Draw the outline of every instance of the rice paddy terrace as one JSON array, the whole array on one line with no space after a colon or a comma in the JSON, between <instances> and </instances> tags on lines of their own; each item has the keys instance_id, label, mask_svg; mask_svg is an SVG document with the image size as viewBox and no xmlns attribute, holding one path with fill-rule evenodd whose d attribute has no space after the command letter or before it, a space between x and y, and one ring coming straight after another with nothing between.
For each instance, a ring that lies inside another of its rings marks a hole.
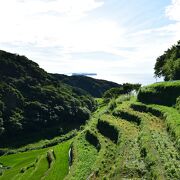
<instances>
[{"instance_id":1,"label":"rice paddy terrace","mask_svg":"<svg viewBox=\"0 0 180 180\"><path fill-rule=\"evenodd\" d=\"M14 154L6 154L0 157L0 179L60 179L73 180L113 179L117 180L122 179L145 179L180 180L180 113L174 107L155 104L149 104L137 102L136 98L122 97L118 98L106 104L102 99L98 99L98 109L92 115L90 120L80 130L64 140L60 143L46 147L39 146L39 144L33 144L34 150L28 150L25 152L19 152L21 149Z\"/></svg>"}]
</instances>

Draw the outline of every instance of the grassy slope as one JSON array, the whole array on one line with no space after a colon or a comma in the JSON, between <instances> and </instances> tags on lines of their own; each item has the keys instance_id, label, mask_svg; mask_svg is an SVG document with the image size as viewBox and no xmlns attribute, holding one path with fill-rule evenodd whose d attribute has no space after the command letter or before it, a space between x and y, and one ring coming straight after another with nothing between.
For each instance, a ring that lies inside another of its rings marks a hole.
<instances>
[{"instance_id":1,"label":"grassy slope","mask_svg":"<svg viewBox=\"0 0 180 180\"><path fill-rule=\"evenodd\" d=\"M101 106L94 114L90 122L85 126L84 133L87 129L95 133L100 142L101 148L99 152L94 151L94 155L91 160L97 159L89 166L87 165L93 152L93 146L90 152L85 151L86 146L76 147L75 145L76 155L73 167L67 179L85 179L89 177L89 179L121 179L125 178L136 179L180 179L180 173L179 168L180 166L179 157L179 152L172 140L170 135L167 131L166 123L160 118L146 112L139 112L132 109L131 104L135 101L128 101L118 104L115 112L122 111L126 112L131 116L123 117L116 115L109 110L107 105ZM119 138L117 144L111 141L108 137L100 133L97 128L98 119L108 122L112 126L117 127L119 134ZM81 142L87 143L83 135L75 141L75 144ZM140 119L140 125L131 119L129 119L132 115ZM82 163L80 156L86 157L88 159L84 158ZM86 155L82 156L84 151ZM101 100L98 101L102 104ZM77 172L79 173L72 173Z\"/></svg>"},{"instance_id":2,"label":"grassy slope","mask_svg":"<svg viewBox=\"0 0 180 180\"><path fill-rule=\"evenodd\" d=\"M54 151L56 159L52 167L47 175L44 179L51 180L51 179L55 180L59 180L64 179L64 178L68 173L69 169L68 165L69 167L68 160L68 153L70 145L72 141L71 140L66 142L65 142L58 146L56 146L54 147Z\"/></svg>"},{"instance_id":3,"label":"grassy slope","mask_svg":"<svg viewBox=\"0 0 180 180\"><path fill-rule=\"evenodd\" d=\"M151 111L153 114L153 112L157 114L157 116L162 116L161 118L163 119L166 125L167 130L171 136L175 141L176 145L180 151L180 113L175 109L171 107L163 106L154 104L148 105L143 104L138 102L137 102L131 105L136 106L134 107L140 110L141 112L143 107L143 111Z\"/></svg>"},{"instance_id":4,"label":"grassy slope","mask_svg":"<svg viewBox=\"0 0 180 180\"><path fill-rule=\"evenodd\" d=\"M138 94L138 99L140 102L154 104L158 104L168 106L172 106L176 104L176 100L180 95L180 80L177 81L163 82L151 84L152 85L145 86L141 88Z\"/></svg>"},{"instance_id":5,"label":"grassy slope","mask_svg":"<svg viewBox=\"0 0 180 180\"><path fill-rule=\"evenodd\" d=\"M12 168L6 171L0 179L5 179L13 177L16 179L37 179L37 177L44 177L44 179L68 179L104 179L176 179L180 179L180 155L177 145L177 141L173 141L173 130L177 130L179 121L179 114L175 109L168 107L156 105L144 105L132 99L129 101L116 101L116 109L109 109L109 104L104 104L102 100L98 98L99 105L99 109L94 113L89 121L73 140L73 150L74 160L68 175L68 152L71 140L50 148L33 151L6 156L1 156L0 161L6 166L11 166ZM98 121L108 122L107 131L114 126L118 132L118 141L116 142L111 141L109 135L99 131L97 127ZM52 166L48 171L46 156L47 150L53 148L56 156L55 162L53 162ZM163 115L165 112L165 119L156 115L158 111L153 111L149 109L142 111L133 108L132 104L141 105L161 111ZM99 149L92 143L86 139L86 132L89 131L96 136L101 148ZM19 173L22 167L31 167L23 173ZM174 134L179 137L178 133ZM35 167L31 165L35 163ZM138 118L139 123L136 122ZM170 129L167 128L169 124ZM152 112L155 112L153 116ZM14 157L12 162L12 157Z\"/></svg>"},{"instance_id":6,"label":"grassy slope","mask_svg":"<svg viewBox=\"0 0 180 180\"><path fill-rule=\"evenodd\" d=\"M0 178L1 179L39 179L43 177L43 179L63 179L68 173L68 153L71 142L71 140L65 142L55 146L48 148L20 153L4 156L0 156L0 162L4 165L2 166L10 167L10 169L6 170ZM49 170L49 165L46 156L47 152L49 149L53 149L55 154L56 158L53 163L51 168Z\"/></svg>"}]
</instances>

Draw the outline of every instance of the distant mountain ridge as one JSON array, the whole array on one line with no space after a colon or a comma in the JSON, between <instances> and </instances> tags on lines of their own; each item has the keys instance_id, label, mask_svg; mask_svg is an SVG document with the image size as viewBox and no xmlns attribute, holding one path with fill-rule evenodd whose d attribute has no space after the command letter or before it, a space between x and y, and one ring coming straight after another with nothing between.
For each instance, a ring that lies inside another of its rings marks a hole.
<instances>
[{"instance_id":1,"label":"distant mountain ridge","mask_svg":"<svg viewBox=\"0 0 180 180\"><path fill-rule=\"evenodd\" d=\"M78 75L70 76L59 74L51 74L52 76L56 78L62 82L71 86L79 88L84 90L90 94L91 96L96 97L103 97L101 96L105 93L104 92L112 88L119 87L123 86L117 83L105 80L102 80L96 79L82 75Z\"/></svg>"}]
</instances>

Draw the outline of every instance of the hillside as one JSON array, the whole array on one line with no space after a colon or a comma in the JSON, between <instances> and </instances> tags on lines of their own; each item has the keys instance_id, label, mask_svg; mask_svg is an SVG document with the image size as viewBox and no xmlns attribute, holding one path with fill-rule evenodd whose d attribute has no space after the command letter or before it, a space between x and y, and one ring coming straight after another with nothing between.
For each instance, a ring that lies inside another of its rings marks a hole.
<instances>
[{"instance_id":1,"label":"hillside","mask_svg":"<svg viewBox=\"0 0 180 180\"><path fill-rule=\"evenodd\" d=\"M0 179L23 179L31 179L80 180L87 179L91 180L106 179L155 179L180 180L180 174L180 81L173 81L157 83L146 86L140 88L141 84L132 84L126 83L120 86L110 88L113 83L80 76L68 76L56 74L49 74L42 69L37 64L22 56L0 51L0 129ZM104 91L102 98L93 99L89 94L94 88L102 85L99 95ZM89 90L87 88L90 83L94 87ZM138 92L137 96L133 95L135 90Z\"/></svg>"},{"instance_id":2,"label":"hillside","mask_svg":"<svg viewBox=\"0 0 180 180\"><path fill-rule=\"evenodd\" d=\"M176 104L177 97L179 97L180 95L180 80L176 80L178 81L173 81L165 82L155 83L148 86L142 87L138 95L138 99L143 102L145 103L158 104L170 106L172 106Z\"/></svg>"},{"instance_id":3,"label":"hillside","mask_svg":"<svg viewBox=\"0 0 180 180\"><path fill-rule=\"evenodd\" d=\"M110 81L95 79L90 77L84 76L79 76L77 75L73 76L69 76L58 74L51 74L52 76L57 78L58 79L62 82L71 86L76 87L82 89L86 91L91 95L94 97L103 97L101 96L105 93L104 92L112 88L119 87L121 87L122 86L118 84Z\"/></svg>"},{"instance_id":4,"label":"hillside","mask_svg":"<svg viewBox=\"0 0 180 180\"><path fill-rule=\"evenodd\" d=\"M97 99L98 103L98 109L92 115L90 119L81 130L74 134L74 132L51 140L46 140L24 146L19 149L7 150L3 150L8 155L0 156L0 162L1 166L0 169L1 173L0 179L11 179L12 176L15 179L30 179L34 178L39 179L55 179L59 180L64 179L70 180L97 179L155 179L180 180L180 125L180 113L173 107L155 104L150 104L142 103L141 100L127 94L114 98L108 103L103 99ZM141 89L147 89L150 87L166 87L169 83L159 83L161 84L152 85L145 87ZM161 93L164 93L162 89Z\"/></svg>"},{"instance_id":5,"label":"hillside","mask_svg":"<svg viewBox=\"0 0 180 180\"><path fill-rule=\"evenodd\" d=\"M86 92L74 87L72 87L61 82L42 69L34 62L23 56L9 53L4 51L0 51L0 136L1 146L6 144L17 143L24 139L24 143L28 143L27 139L32 140L32 141L37 138L48 137L52 137L58 134L63 134L73 129L78 128L89 118L90 113L95 107L95 102L92 97L87 94ZM16 141L12 138L16 137ZM17 140L19 136L20 140Z\"/></svg>"}]
</instances>

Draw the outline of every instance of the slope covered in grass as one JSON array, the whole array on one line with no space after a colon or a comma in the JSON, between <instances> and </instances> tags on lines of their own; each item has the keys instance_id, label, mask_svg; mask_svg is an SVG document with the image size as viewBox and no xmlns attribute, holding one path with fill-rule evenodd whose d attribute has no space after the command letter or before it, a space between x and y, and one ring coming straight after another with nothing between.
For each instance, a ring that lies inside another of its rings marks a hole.
<instances>
[{"instance_id":1,"label":"slope covered in grass","mask_svg":"<svg viewBox=\"0 0 180 180\"><path fill-rule=\"evenodd\" d=\"M168 82L163 82L157 83L147 86L142 87L139 92L138 95L138 100L144 103L159 104L164 105L171 106L176 104L176 100L180 95L180 81L172 81Z\"/></svg>"},{"instance_id":2,"label":"slope covered in grass","mask_svg":"<svg viewBox=\"0 0 180 180\"><path fill-rule=\"evenodd\" d=\"M71 142L73 142L70 140L55 146L48 148L20 153L9 155L5 155L0 157L0 163L3 165L4 169L0 178L5 180L10 179L41 179L58 179L56 180L63 179L68 173L69 166L68 161L68 154ZM48 152L53 152L52 155L53 156L51 164L49 164L48 157L47 157Z\"/></svg>"},{"instance_id":3,"label":"slope covered in grass","mask_svg":"<svg viewBox=\"0 0 180 180\"><path fill-rule=\"evenodd\" d=\"M179 150L175 141L173 141L171 134L168 130L166 121L162 118L161 113L157 114L158 110L153 111L148 109L145 111L140 111L134 108L135 101L133 99L129 101L119 102L115 100L116 105L109 109L109 105L102 102L103 101L97 100L105 105L98 106L100 107L93 115L91 119L84 129L83 134L88 131L95 135L100 145L100 149L96 149L96 145L92 144L91 149L86 151L88 143L84 135L74 141L75 154L74 159L74 163L67 178L68 179L104 179L102 178L109 179L180 179L180 169L179 171L180 164L179 159L180 157ZM78 147L75 145L81 142L84 142L85 146ZM84 155L88 157L83 159L79 158ZM93 160L93 161L90 165L86 165ZM111 132L113 128L114 133ZM104 129L106 129L106 134L104 130ZM118 132L118 135L114 132ZM78 172L77 174L72 172ZM117 137L118 139L114 141ZM155 105L159 107L161 106ZM88 158L92 157L92 159Z\"/></svg>"}]
</instances>

